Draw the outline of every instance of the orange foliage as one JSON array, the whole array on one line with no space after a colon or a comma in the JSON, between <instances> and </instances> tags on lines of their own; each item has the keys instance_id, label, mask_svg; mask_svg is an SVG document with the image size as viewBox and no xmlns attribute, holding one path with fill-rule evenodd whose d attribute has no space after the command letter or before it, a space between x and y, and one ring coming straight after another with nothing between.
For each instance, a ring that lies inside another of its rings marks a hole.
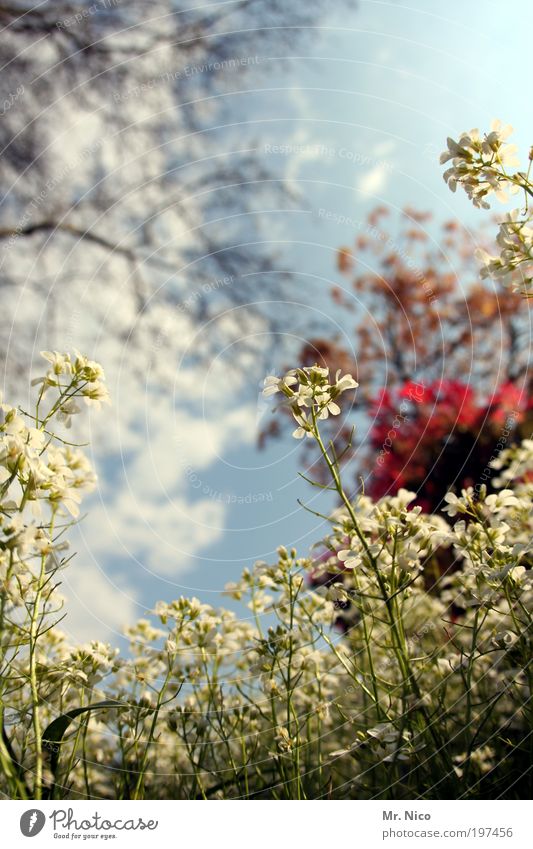
<instances>
[{"instance_id":1,"label":"orange foliage","mask_svg":"<svg viewBox=\"0 0 533 849\"><path fill-rule=\"evenodd\" d=\"M518 380L527 373L529 355L530 317L528 306L520 296L480 281L474 254L476 247L486 246L482 233L472 234L455 221L448 221L436 229L430 213L405 208L393 238L384 228L382 222L388 214L387 208L379 207L369 214L366 223L367 234L355 237L353 251L343 246L338 253L338 269L358 295L358 320L354 329L354 349L357 353L357 370L362 387L370 391L408 380L429 381L447 376L471 383L480 391L490 391L504 380ZM354 360L354 355L336 349L333 343L314 339L311 346L323 352L323 362ZM348 301L341 287L335 287L332 296L336 304L345 306ZM309 346L305 346L302 355L306 363L309 359ZM371 272L359 272L358 267L372 268Z\"/></svg>"}]
</instances>

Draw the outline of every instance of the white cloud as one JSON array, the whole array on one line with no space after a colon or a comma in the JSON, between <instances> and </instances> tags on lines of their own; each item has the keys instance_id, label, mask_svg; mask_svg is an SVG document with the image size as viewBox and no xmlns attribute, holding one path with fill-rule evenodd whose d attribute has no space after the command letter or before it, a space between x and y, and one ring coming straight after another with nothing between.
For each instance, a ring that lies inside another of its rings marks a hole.
<instances>
[{"instance_id":1,"label":"white cloud","mask_svg":"<svg viewBox=\"0 0 533 849\"><path fill-rule=\"evenodd\" d=\"M383 190L386 184L387 178L387 172L384 166L380 164L377 164L356 181L356 189L358 193L369 194L374 195Z\"/></svg>"},{"instance_id":2,"label":"white cloud","mask_svg":"<svg viewBox=\"0 0 533 849\"><path fill-rule=\"evenodd\" d=\"M128 560L136 574L146 571L157 576L175 577L192 567L199 552L219 540L223 536L227 507L212 482L211 467L229 451L254 441L256 437L256 408L251 405L232 408L233 399L224 391L217 405L206 405L206 415L198 416L181 407L174 409L172 395L152 400L151 406L138 390L127 395L127 410L122 409L125 427L116 429L112 438L107 440L108 457L98 464L100 475L99 489L88 507L88 516L79 528L80 545L87 559L90 553L105 563ZM137 419L134 436L132 430L134 408ZM95 460L99 455L97 438L95 445Z\"/></svg>"},{"instance_id":3,"label":"white cloud","mask_svg":"<svg viewBox=\"0 0 533 849\"><path fill-rule=\"evenodd\" d=\"M383 157L388 156L393 153L397 150L397 142L393 139L387 139L374 146L373 151L373 155L376 157Z\"/></svg>"},{"instance_id":4,"label":"white cloud","mask_svg":"<svg viewBox=\"0 0 533 849\"><path fill-rule=\"evenodd\" d=\"M256 438L255 423L255 407L250 405L228 410L217 408L206 410L205 415L195 415L180 408L173 410L171 399L144 411L140 405L138 412L139 420L134 456L128 459L124 472L125 481L135 493L142 491L146 494L158 499L165 498L182 492L190 494L190 469L196 472L204 470L224 455L228 449L253 442ZM128 442L130 450L134 443Z\"/></svg>"},{"instance_id":5,"label":"white cloud","mask_svg":"<svg viewBox=\"0 0 533 849\"><path fill-rule=\"evenodd\" d=\"M214 542L221 537L224 528L225 508L223 503L207 498L192 503L181 497L157 500L153 494L145 490L140 479L134 492L122 488L112 497L112 487L106 487L107 495L98 504L93 504L80 532L82 543L97 559L108 562L128 560L131 565L132 574L137 578L144 573L162 576L176 577L190 568L198 551Z\"/></svg>"},{"instance_id":6,"label":"white cloud","mask_svg":"<svg viewBox=\"0 0 533 849\"><path fill-rule=\"evenodd\" d=\"M67 615L60 625L61 630L74 642L85 642L97 639L115 644L118 636L122 634L124 625L132 622L143 614L145 608L140 608L137 601L137 595L131 584L116 576L112 579L104 574L95 562L88 565L86 559L75 558L71 566L65 571L61 588L66 599L64 611Z\"/></svg>"}]
</instances>

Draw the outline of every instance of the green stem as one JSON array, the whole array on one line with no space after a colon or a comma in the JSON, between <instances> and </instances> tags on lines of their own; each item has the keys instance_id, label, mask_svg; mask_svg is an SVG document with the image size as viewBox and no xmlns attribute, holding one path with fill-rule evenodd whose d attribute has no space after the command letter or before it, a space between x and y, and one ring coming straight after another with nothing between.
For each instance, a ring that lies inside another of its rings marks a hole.
<instances>
[{"instance_id":1,"label":"green stem","mask_svg":"<svg viewBox=\"0 0 533 849\"><path fill-rule=\"evenodd\" d=\"M445 745L438 734L422 700L422 695L408 658L407 652L402 644L401 635L396 621L397 605L396 599L390 597L376 560L360 527L352 504L344 490L336 464L331 459L325 447L318 428L316 411L313 407L312 413L313 425L313 435L316 440L334 482L337 492L348 512L356 534L362 545L377 581L385 605L390 626L393 650L396 657L403 681L408 684L417 702L418 707L424 719L424 723L441 758L445 764L448 771L453 774L453 763Z\"/></svg>"},{"instance_id":2,"label":"green stem","mask_svg":"<svg viewBox=\"0 0 533 849\"><path fill-rule=\"evenodd\" d=\"M35 776L34 797L37 801L42 798L43 760L42 733L39 714L39 700L37 676L37 646L39 619L39 610L42 597L42 587L45 575L45 556L42 557L37 589L32 609L29 640L30 644L30 670L29 675L30 681L32 712L32 720L35 742Z\"/></svg>"}]
</instances>

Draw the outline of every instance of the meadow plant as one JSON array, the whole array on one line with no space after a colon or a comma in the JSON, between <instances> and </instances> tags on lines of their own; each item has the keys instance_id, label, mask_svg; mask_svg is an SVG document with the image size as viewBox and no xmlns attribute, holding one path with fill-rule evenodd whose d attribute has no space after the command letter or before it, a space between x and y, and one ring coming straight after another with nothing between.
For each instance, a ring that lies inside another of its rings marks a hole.
<instances>
[{"instance_id":1,"label":"meadow plant","mask_svg":"<svg viewBox=\"0 0 533 849\"><path fill-rule=\"evenodd\" d=\"M317 367L299 368L265 380L265 396L278 398L296 420L295 437L315 440L329 475L329 483L309 482L334 493L335 507L320 520L329 530L307 557L280 545L274 563L257 562L225 591L243 606L243 615L187 597L161 603L127 631L131 650L123 657L107 644L71 645L61 630L60 572L71 565L64 534L78 515L80 496L96 480L83 453L55 430L79 413L81 400L95 406L108 399L101 367L79 355L44 353L50 369L38 380L36 405L32 414L3 405L0 429L1 502L0 506L1 790L5 797L38 799L383 798L389 799L518 797L527 791L532 748L531 656L533 440L503 451L494 462L494 491L482 484L446 498L446 516L425 515L406 489L378 500L345 491L335 447L321 438L321 423L339 414L343 393L358 388L352 377ZM427 592L423 574L438 550L446 547L460 567L441 578L435 591ZM343 634L334 629L339 610L350 610L350 628ZM311 585L320 569L328 577L323 586Z\"/></svg>"}]
</instances>

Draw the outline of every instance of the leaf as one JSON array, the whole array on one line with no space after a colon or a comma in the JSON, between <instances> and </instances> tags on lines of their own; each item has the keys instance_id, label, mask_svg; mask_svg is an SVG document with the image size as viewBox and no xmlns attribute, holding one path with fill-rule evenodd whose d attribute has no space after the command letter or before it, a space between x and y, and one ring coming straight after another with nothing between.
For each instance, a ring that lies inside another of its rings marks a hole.
<instances>
[{"instance_id":1,"label":"leaf","mask_svg":"<svg viewBox=\"0 0 533 849\"><path fill-rule=\"evenodd\" d=\"M51 754L51 769L54 775L56 774L59 762L59 758L63 737L73 719L82 714L90 711L109 708L124 708L128 706L115 700L105 700L94 704L83 707L76 708L60 716L51 722L43 733L42 743L44 749L48 750Z\"/></svg>"}]
</instances>

